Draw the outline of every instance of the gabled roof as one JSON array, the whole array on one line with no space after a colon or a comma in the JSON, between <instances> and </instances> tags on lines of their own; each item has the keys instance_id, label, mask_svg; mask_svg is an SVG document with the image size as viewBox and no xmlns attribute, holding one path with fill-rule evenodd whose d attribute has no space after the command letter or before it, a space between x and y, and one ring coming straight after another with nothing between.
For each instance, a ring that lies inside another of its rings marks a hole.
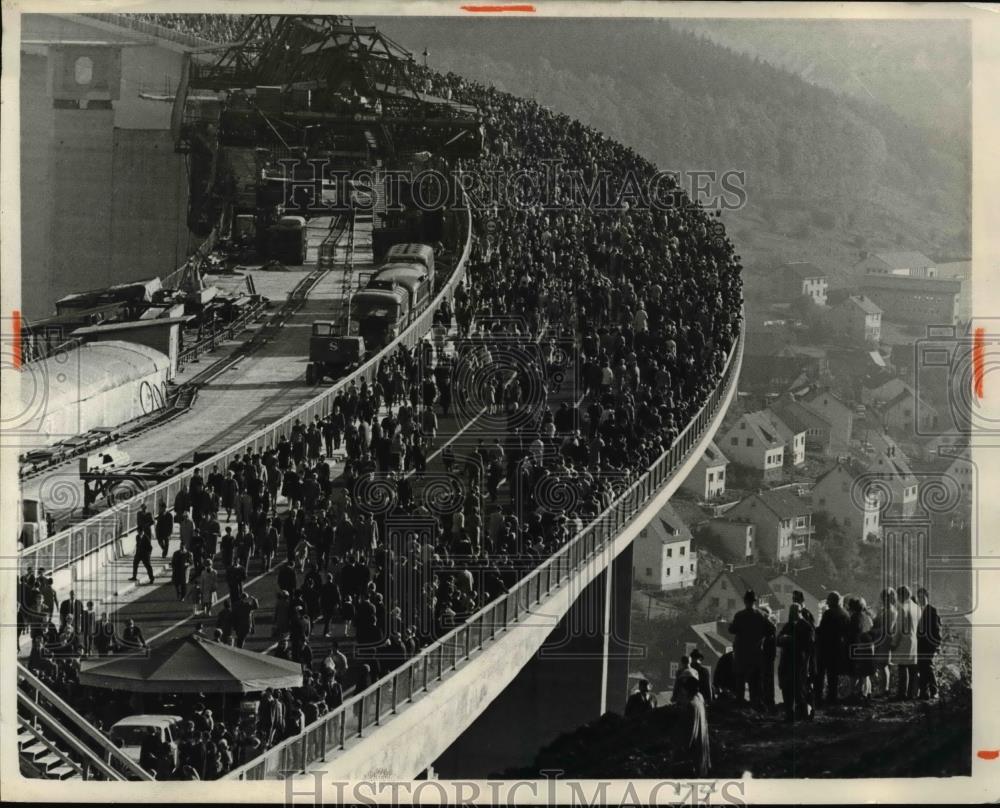
<instances>
[{"instance_id":1,"label":"gabled roof","mask_svg":"<svg viewBox=\"0 0 1000 808\"><path fill-rule=\"evenodd\" d=\"M870 473L901 479L906 486L917 482L905 458L899 455L891 457L884 452L879 452L872 460L868 467Z\"/></svg>"},{"instance_id":2,"label":"gabled roof","mask_svg":"<svg viewBox=\"0 0 1000 808\"><path fill-rule=\"evenodd\" d=\"M866 314L880 314L884 311L868 298L863 295L851 295L843 301L843 305L852 305L860 309Z\"/></svg>"},{"instance_id":3,"label":"gabled roof","mask_svg":"<svg viewBox=\"0 0 1000 808\"><path fill-rule=\"evenodd\" d=\"M705 450L700 462L707 466L715 466L726 465L729 461L713 440Z\"/></svg>"},{"instance_id":4,"label":"gabled roof","mask_svg":"<svg viewBox=\"0 0 1000 808\"><path fill-rule=\"evenodd\" d=\"M791 262L783 264L779 267L779 271L783 271L794 275L803 280L821 278L825 278L827 273L808 262Z\"/></svg>"},{"instance_id":5,"label":"gabled roof","mask_svg":"<svg viewBox=\"0 0 1000 808\"><path fill-rule=\"evenodd\" d=\"M776 575L772 578L772 582L783 576L789 579L795 587L819 600L823 600L829 592L833 591L832 582L818 567L809 567L797 570L790 570L786 573Z\"/></svg>"},{"instance_id":6,"label":"gabled roof","mask_svg":"<svg viewBox=\"0 0 1000 808\"><path fill-rule=\"evenodd\" d=\"M937 265L933 261L923 254L917 251L888 251L886 252L876 252L872 253L872 257L877 258L893 268L933 267Z\"/></svg>"},{"instance_id":7,"label":"gabled roof","mask_svg":"<svg viewBox=\"0 0 1000 808\"><path fill-rule=\"evenodd\" d=\"M853 409L838 396L826 388L818 388L803 402L807 407L820 406L815 404L818 398L830 399L838 404L843 408L853 413Z\"/></svg>"},{"instance_id":8,"label":"gabled roof","mask_svg":"<svg viewBox=\"0 0 1000 808\"><path fill-rule=\"evenodd\" d=\"M936 412L934 408L919 397L913 389L906 385L906 389L902 390L886 402L879 407L883 412L891 409L906 401L914 402L918 400L921 411Z\"/></svg>"},{"instance_id":9,"label":"gabled roof","mask_svg":"<svg viewBox=\"0 0 1000 808\"><path fill-rule=\"evenodd\" d=\"M771 571L767 568L760 565L734 567L731 571L724 568L714 580L726 575L739 591L740 598L744 595L747 590L753 590L759 599L764 596L773 596L774 594L769 582L772 576Z\"/></svg>"},{"instance_id":10,"label":"gabled roof","mask_svg":"<svg viewBox=\"0 0 1000 808\"><path fill-rule=\"evenodd\" d=\"M811 428L831 428L831 423L823 415L809 408L800 402L788 397L781 397L771 402L770 407L783 421L791 427L803 430Z\"/></svg>"},{"instance_id":11,"label":"gabled roof","mask_svg":"<svg viewBox=\"0 0 1000 808\"><path fill-rule=\"evenodd\" d=\"M807 513L811 513L811 505L808 500L793 493L786 489L772 489L754 495L765 505L781 518Z\"/></svg>"},{"instance_id":12,"label":"gabled roof","mask_svg":"<svg viewBox=\"0 0 1000 808\"><path fill-rule=\"evenodd\" d=\"M781 436L785 439L793 438L797 435L807 431L807 427L802 426L798 427L794 426L783 418L779 416L769 408L763 411L767 414L770 421Z\"/></svg>"},{"instance_id":13,"label":"gabled roof","mask_svg":"<svg viewBox=\"0 0 1000 808\"><path fill-rule=\"evenodd\" d=\"M689 627L704 645L707 652L706 657L713 663L723 656L727 650L732 648L733 637L728 634L728 624L724 621L712 621L704 623L694 624Z\"/></svg>"},{"instance_id":14,"label":"gabled roof","mask_svg":"<svg viewBox=\"0 0 1000 808\"><path fill-rule=\"evenodd\" d=\"M679 541L688 540L692 537L689 528L677 512L668 502L660 510L651 525L662 538L667 541Z\"/></svg>"},{"instance_id":15,"label":"gabled roof","mask_svg":"<svg viewBox=\"0 0 1000 808\"><path fill-rule=\"evenodd\" d=\"M865 470L861 463L853 458L849 458L845 461L840 461L815 479L814 487L819 485L829 477L837 475L845 474L852 480L863 474Z\"/></svg>"},{"instance_id":16,"label":"gabled roof","mask_svg":"<svg viewBox=\"0 0 1000 808\"><path fill-rule=\"evenodd\" d=\"M775 428L768 418L764 411L755 411L757 412L744 413L732 427L727 434L738 433L749 431L757 438L764 442L768 448L776 448L783 445L783 441L775 434ZM746 422L747 430L740 429L740 424Z\"/></svg>"}]
</instances>

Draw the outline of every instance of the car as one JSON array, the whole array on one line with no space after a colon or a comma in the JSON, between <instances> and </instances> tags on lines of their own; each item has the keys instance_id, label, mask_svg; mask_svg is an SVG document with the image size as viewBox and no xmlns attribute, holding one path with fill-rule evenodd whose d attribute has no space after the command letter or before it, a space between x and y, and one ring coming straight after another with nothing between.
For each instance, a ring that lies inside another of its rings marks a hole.
<instances>
[{"instance_id":1,"label":"car","mask_svg":"<svg viewBox=\"0 0 1000 808\"><path fill-rule=\"evenodd\" d=\"M178 761L178 739L183 718L177 715L155 714L140 714L121 719L110 728L109 734L125 755L139 763L142 742L151 728L157 731L160 741L165 744L170 751L170 759L175 767Z\"/></svg>"}]
</instances>

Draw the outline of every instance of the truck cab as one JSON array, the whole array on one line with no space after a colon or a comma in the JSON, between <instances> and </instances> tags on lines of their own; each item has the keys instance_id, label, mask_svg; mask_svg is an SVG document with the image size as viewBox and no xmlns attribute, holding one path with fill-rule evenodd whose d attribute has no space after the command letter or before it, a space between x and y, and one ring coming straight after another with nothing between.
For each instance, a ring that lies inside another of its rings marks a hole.
<instances>
[{"instance_id":1,"label":"truck cab","mask_svg":"<svg viewBox=\"0 0 1000 808\"><path fill-rule=\"evenodd\" d=\"M365 339L361 336L348 336L340 333L338 325L332 321L315 321L312 326L309 348L309 363L306 370L306 380L309 385L321 382L325 377L338 378L364 362L366 354Z\"/></svg>"}]
</instances>

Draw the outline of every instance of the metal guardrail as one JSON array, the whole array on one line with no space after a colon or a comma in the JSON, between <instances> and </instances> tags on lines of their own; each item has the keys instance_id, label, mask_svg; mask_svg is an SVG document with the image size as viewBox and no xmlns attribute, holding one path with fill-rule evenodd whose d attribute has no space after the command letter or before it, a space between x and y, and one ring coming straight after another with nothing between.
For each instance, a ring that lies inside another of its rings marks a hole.
<instances>
[{"instance_id":1,"label":"metal guardrail","mask_svg":"<svg viewBox=\"0 0 1000 808\"><path fill-rule=\"evenodd\" d=\"M139 493L128 499L43 541L21 550L19 556L21 569L42 567L51 572L66 568L89 555L111 546L136 526L136 515L141 505L145 505L149 513L156 513L156 503L161 499L171 504L182 487L186 488L195 471L207 472L214 466L226 467L230 460L248 451L261 452L265 447L276 446L280 438L286 434L296 419L308 422L316 415L324 416L332 410L332 400L352 383L359 384L363 381L373 384L380 363L400 346L415 347L432 327L435 313L442 302L451 295L464 278L471 249L472 227L471 208L465 207L465 237L462 252L449 280L421 314L397 338L364 364L329 388L267 427L261 429L227 449L171 478Z\"/></svg>"},{"instance_id":2,"label":"metal guardrail","mask_svg":"<svg viewBox=\"0 0 1000 808\"><path fill-rule=\"evenodd\" d=\"M268 303L262 299L246 306L243 312L233 320L220 326L209 335L180 351L177 359L179 365L197 360L201 354L213 352L222 342L234 339L237 333L245 329L252 322L260 318Z\"/></svg>"},{"instance_id":3,"label":"metal guardrail","mask_svg":"<svg viewBox=\"0 0 1000 808\"><path fill-rule=\"evenodd\" d=\"M258 758L228 773L227 779L249 780L280 779L286 772L304 772L308 766L326 761L330 752L344 749L349 739L362 737L364 732L397 712L400 704L412 701L415 694L423 692L521 618L534 604L538 604L607 546L670 478L696 446L735 383L742 358L743 336L741 332L729 355L722 379L700 410L665 452L603 512L576 536L512 587L511 591L491 602L465 622L366 689L314 722L301 733L273 747Z\"/></svg>"},{"instance_id":4,"label":"metal guardrail","mask_svg":"<svg viewBox=\"0 0 1000 808\"><path fill-rule=\"evenodd\" d=\"M83 759L76 764L85 768L90 767L101 773L105 778L119 780L130 779L148 781L154 779L152 775L127 756L60 697L19 662L17 668L18 702L33 718L39 719L55 736ZM44 702L47 707L42 707L40 702Z\"/></svg>"}]
</instances>

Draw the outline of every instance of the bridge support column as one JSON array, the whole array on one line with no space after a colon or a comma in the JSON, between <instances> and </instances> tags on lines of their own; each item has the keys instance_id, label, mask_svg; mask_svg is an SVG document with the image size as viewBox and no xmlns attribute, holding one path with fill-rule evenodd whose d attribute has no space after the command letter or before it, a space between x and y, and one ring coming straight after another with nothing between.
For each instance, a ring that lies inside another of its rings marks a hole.
<instances>
[{"instance_id":1,"label":"bridge support column","mask_svg":"<svg viewBox=\"0 0 1000 808\"><path fill-rule=\"evenodd\" d=\"M501 773L508 768L530 765L539 750L559 735L596 719L608 711L622 713L627 695L628 655L632 569L632 545L611 561L603 572L579 593L574 603L532 659L502 693L434 763L433 770L442 778L480 778ZM526 625L533 618L529 615L522 620ZM507 630L518 631L518 624Z\"/></svg>"}]
</instances>

